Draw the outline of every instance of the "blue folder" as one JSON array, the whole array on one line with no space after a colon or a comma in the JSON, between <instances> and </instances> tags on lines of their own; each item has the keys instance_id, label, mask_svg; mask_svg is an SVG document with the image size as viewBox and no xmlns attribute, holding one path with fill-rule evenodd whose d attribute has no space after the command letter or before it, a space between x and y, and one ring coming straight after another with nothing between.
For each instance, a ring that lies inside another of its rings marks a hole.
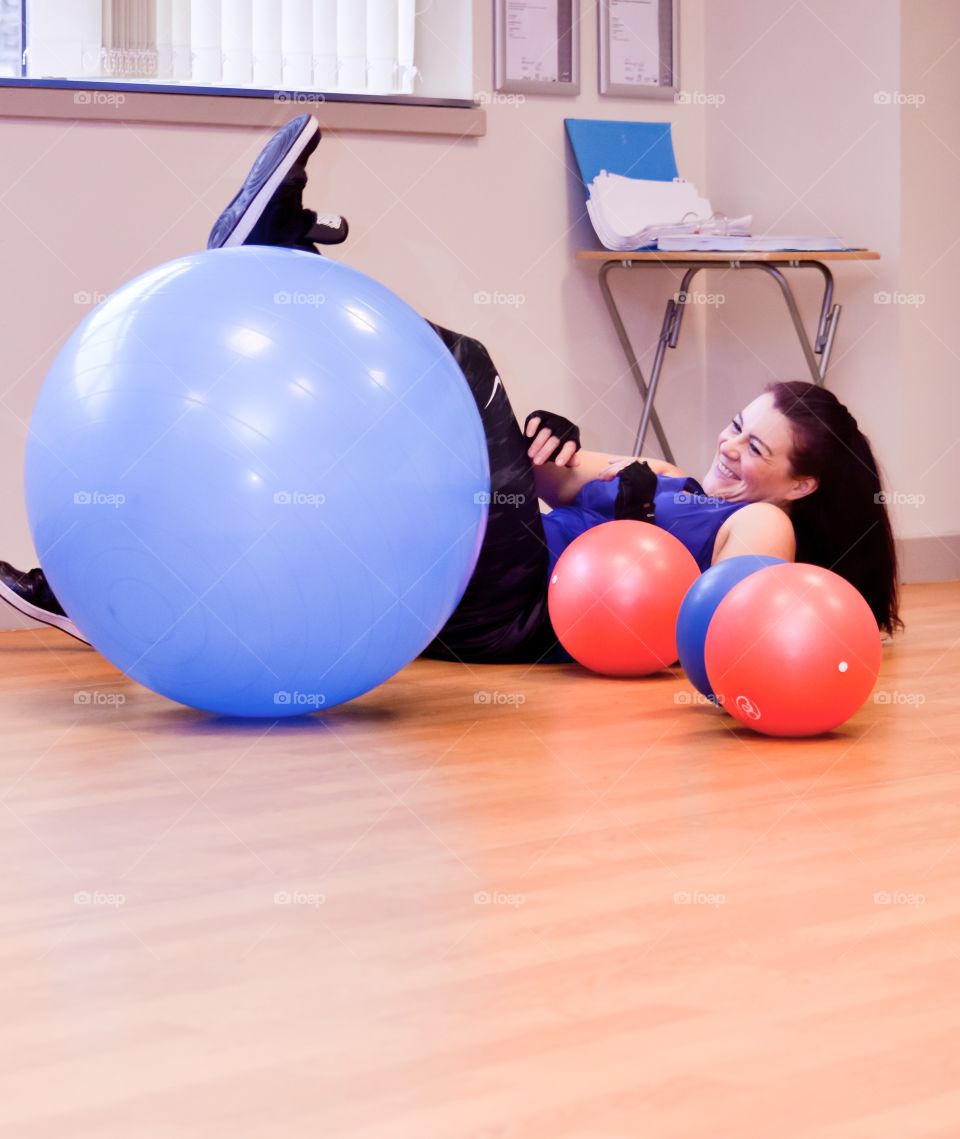
<instances>
[{"instance_id":1,"label":"blue folder","mask_svg":"<svg viewBox=\"0 0 960 1139\"><path fill-rule=\"evenodd\" d=\"M601 171L636 178L670 181L679 176L672 142L671 123L573 119L565 119L565 125L584 185L589 186Z\"/></svg>"}]
</instances>

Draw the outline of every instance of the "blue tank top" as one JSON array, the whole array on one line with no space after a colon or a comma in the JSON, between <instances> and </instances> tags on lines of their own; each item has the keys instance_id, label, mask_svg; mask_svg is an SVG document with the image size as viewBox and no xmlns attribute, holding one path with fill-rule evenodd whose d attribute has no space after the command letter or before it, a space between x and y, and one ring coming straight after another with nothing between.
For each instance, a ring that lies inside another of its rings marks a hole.
<instances>
[{"instance_id":1,"label":"blue tank top","mask_svg":"<svg viewBox=\"0 0 960 1139\"><path fill-rule=\"evenodd\" d=\"M747 504L707 496L693 478L658 475L654 500L656 524L674 535L691 553L703 573L710 566L717 532L726 519ZM548 582L558 559L567 546L583 533L597 525L614 520L614 509L619 487L619 477L608 482L596 480L586 484L570 504L558 507L542 518L549 551Z\"/></svg>"}]
</instances>

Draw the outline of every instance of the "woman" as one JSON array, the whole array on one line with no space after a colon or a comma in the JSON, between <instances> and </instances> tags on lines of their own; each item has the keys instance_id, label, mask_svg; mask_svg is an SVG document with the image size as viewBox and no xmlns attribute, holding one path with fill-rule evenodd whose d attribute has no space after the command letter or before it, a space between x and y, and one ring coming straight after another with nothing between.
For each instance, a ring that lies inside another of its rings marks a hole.
<instances>
[{"instance_id":1,"label":"woman","mask_svg":"<svg viewBox=\"0 0 960 1139\"><path fill-rule=\"evenodd\" d=\"M766 554L825 566L849 580L865 596L882 630L889 633L902 626L898 616L895 547L872 447L848 409L827 389L804 381L773 383L730 422L719 435L716 452L700 487L669 464L647 461L658 475L683 479L697 489L678 504L691 514L720 518L707 565L743 553ZM536 435L530 457L541 469L537 484L549 505L610 499L589 489L589 480L610 481L630 460L607 461L603 456L578 453L567 441L558 453L559 469L543 468L542 461L561 440L531 421L527 435ZM720 503L696 503L696 495L708 496ZM704 547L691 551L702 561ZM684 509L672 511L672 518L683 517Z\"/></svg>"},{"instance_id":2,"label":"woman","mask_svg":"<svg viewBox=\"0 0 960 1139\"><path fill-rule=\"evenodd\" d=\"M701 484L668 463L581 451L578 428L561 416L541 411L531 413L521 434L493 363L480 343L434 326L458 361L476 399L488 439L492 485L488 530L475 572L458 609L424 655L468 662L525 662L556 659L557 643L547 615L547 586L555 563L568 544L595 524L626 518L648 521L669 530L689 549L703 571L720 560L744 554L769 555L823 565L849 580L864 595L881 629L890 634L903 625L898 616L896 554L875 458L855 419L831 391L808 382L772 383L721 431L712 463ZM553 509L541 516L538 497Z\"/></svg>"},{"instance_id":3,"label":"woman","mask_svg":"<svg viewBox=\"0 0 960 1139\"><path fill-rule=\"evenodd\" d=\"M851 416L828 390L806 383L773 384L720 434L717 453L702 487L669 464L580 451L579 431L567 420L547 412L535 412L520 431L500 378L483 344L434 324L432 326L457 361L473 395L485 429L491 467L491 498L487 529L475 571L459 606L424 655L479 663L546 660L558 647L547 613L547 587L552 567L567 544L591 526L616 518L641 518L669 529L690 548L703 570L716 561L744 553L770 554L823 564L848 578L865 595L881 627L890 633L898 625L894 547L871 448ZM212 248L241 244L279 245L317 253L316 243L337 244L347 236L343 218L318 215L302 206L307 160L321 140L314 118L301 114L275 134L256 160L241 189L214 225L207 245ZM40 568L24 572L0 561L0 597L26 615L84 639L55 598ZM541 516L538 498L555 509Z\"/></svg>"}]
</instances>

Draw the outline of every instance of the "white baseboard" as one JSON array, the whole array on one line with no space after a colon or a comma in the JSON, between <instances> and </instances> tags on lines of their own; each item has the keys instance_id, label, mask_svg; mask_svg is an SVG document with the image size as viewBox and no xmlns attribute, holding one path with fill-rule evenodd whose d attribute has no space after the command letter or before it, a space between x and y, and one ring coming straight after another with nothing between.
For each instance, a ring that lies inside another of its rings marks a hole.
<instances>
[{"instance_id":1,"label":"white baseboard","mask_svg":"<svg viewBox=\"0 0 960 1139\"><path fill-rule=\"evenodd\" d=\"M947 535L899 539L896 543L901 582L906 583L917 583L960 580L960 533Z\"/></svg>"}]
</instances>

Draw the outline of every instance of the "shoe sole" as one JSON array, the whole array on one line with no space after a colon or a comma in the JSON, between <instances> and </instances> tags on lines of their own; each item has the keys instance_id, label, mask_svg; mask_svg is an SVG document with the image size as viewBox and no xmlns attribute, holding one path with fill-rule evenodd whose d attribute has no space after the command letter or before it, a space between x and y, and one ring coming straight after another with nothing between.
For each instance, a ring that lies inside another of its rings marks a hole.
<instances>
[{"instance_id":1,"label":"shoe sole","mask_svg":"<svg viewBox=\"0 0 960 1139\"><path fill-rule=\"evenodd\" d=\"M23 615L40 623L56 628L84 644L89 646L89 642L79 631L76 626L68 617L55 614L34 605L0 581L0 599Z\"/></svg>"},{"instance_id":2,"label":"shoe sole","mask_svg":"<svg viewBox=\"0 0 960 1139\"><path fill-rule=\"evenodd\" d=\"M208 249L229 247L243 244L259 220L278 187L312 141L320 136L320 128L315 118L307 113L295 118L275 133L257 157L240 190L220 216L210 233L207 244Z\"/></svg>"}]
</instances>

